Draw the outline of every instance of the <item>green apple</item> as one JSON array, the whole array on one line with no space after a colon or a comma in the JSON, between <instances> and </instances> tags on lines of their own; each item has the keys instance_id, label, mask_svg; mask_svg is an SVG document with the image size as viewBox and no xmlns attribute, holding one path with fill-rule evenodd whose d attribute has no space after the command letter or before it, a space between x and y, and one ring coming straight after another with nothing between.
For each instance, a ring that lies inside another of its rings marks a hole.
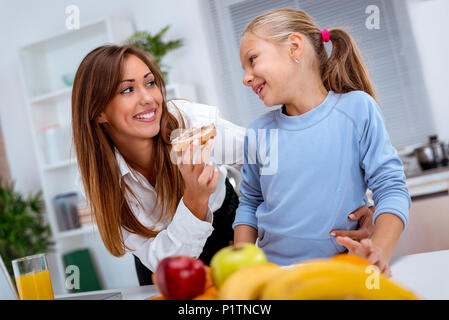
<instances>
[{"instance_id":1,"label":"green apple","mask_svg":"<svg viewBox=\"0 0 449 320\"><path fill-rule=\"evenodd\" d=\"M226 278L234 272L242 268L257 265L267 264L267 260L263 251L255 245L251 243L239 243L221 249L212 258L210 265L213 283L219 289L224 282Z\"/></svg>"}]
</instances>

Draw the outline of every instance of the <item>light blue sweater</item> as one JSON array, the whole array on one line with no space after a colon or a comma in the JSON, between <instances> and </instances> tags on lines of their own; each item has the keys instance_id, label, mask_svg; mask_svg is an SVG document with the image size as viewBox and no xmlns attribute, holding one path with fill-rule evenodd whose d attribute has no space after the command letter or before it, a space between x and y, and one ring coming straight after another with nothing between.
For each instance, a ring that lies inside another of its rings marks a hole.
<instances>
[{"instance_id":1,"label":"light blue sweater","mask_svg":"<svg viewBox=\"0 0 449 320\"><path fill-rule=\"evenodd\" d=\"M269 261L282 265L286 265L309 259L330 257L346 250L329 234L332 229L357 229L357 223L348 219L349 213L366 204L366 188L372 190L376 209L374 220L382 213L396 214L406 226L411 202L405 180L402 163L390 141L380 108L372 97L360 90L344 94L336 94L330 91L323 104L300 116L286 116L280 108L267 113L250 124L245 142L245 160L241 171L243 180L240 185L241 198L233 227L244 224L258 229L258 245L263 249Z\"/></svg>"}]
</instances>

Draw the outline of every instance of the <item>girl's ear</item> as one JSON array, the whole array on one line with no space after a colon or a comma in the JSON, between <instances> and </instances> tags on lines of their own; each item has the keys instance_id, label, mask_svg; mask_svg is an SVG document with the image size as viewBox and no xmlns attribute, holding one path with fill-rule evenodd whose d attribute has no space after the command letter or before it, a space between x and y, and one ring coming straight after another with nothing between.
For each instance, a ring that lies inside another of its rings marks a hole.
<instances>
[{"instance_id":1,"label":"girl's ear","mask_svg":"<svg viewBox=\"0 0 449 320\"><path fill-rule=\"evenodd\" d=\"M288 37L287 39L289 50L289 54L292 59L297 60L298 60L303 57L304 45L304 38L301 34L296 32L292 32Z\"/></svg>"},{"instance_id":2,"label":"girl's ear","mask_svg":"<svg viewBox=\"0 0 449 320\"><path fill-rule=\"evenodd\" d=\"M101 112L99 116L98 116L96 120L97 120L97 123L102 124L102 123L106 123L108 122L106 118L106 116L104 112Z\"/></svg>"}]
</instances>

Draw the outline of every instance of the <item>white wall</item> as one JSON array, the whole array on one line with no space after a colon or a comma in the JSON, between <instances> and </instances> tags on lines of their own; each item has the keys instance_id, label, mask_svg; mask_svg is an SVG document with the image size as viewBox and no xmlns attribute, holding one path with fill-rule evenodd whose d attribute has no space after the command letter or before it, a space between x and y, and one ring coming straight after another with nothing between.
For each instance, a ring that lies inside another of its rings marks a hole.
<instances>
[{"instance_id":1,"label":"white wall","mask_svg":"<svg viewBox=\"0 0 449 320\"><path fill-rule=\"evenodd\" d=\"M449 1L445 0L408 0L408 5L407 7L412 23L413 32L415 36L418 52L423 69L424 80L428 90L432 111L435 121L437 132L441 139L449 140L449 91L448 87L449 61L448 21L449 9Z\"/></svg>"},{"instance_id":2,"label":"white wall","mask_svg":"<svg viewBox=\"0 0 449 320\"><path fill-rule=\"evenodd\" d=\"M185 46L173 52L167 57L166 62L170 67L170 82L191 84L195 86L199 102L220 106L219 99L216 91L217 79L214 73L207 41L207 37L205 19L202 14L202 0L166 0L162 1L135 1L132 9L135 15L136 27L139 30L145 30L155 33L167 25L171 26L167 34L167 39L174 39L183 38ZM220 110L225 114L226 110Z\"/></svg>"}]
</instances>

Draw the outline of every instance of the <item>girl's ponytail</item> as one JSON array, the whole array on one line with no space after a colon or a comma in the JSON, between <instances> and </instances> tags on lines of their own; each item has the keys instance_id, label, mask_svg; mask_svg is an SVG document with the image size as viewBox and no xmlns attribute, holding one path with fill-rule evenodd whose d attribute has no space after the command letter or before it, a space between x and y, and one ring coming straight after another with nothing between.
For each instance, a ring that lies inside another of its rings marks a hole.
<instances>
[{"instance_id":1,"label":"girl's ponytail","mask_svg":"<svg viewBox=\"0 0 449 320\"><path fill-rule=\"evenodd\" d=\"M327 55L320 55L322 75L322 81L327 90L331 90L337 93L345 93L356 90L361 90L369 94L376 99L373 87L366 68L364 64L360 53L355 43L350 35L342 29L334 28L329 30L330 41L332 42L332 51L330 57L326 60Z\"/></svg>"}]
</instances>

